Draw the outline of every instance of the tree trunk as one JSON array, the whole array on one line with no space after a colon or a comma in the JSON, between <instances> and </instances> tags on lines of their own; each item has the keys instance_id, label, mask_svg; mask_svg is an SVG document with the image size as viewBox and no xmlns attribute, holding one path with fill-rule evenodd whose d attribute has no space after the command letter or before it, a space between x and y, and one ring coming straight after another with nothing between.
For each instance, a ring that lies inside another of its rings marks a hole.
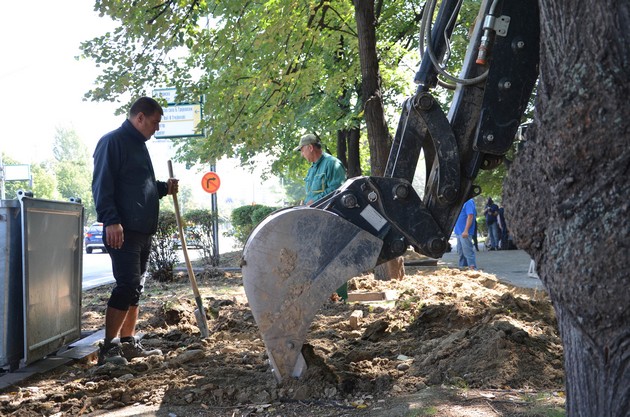
<instances>
[{"instance_id":1,"label":"tree trunk","mask_svg":"<svg viewBox=\"0 0 630 417\"><path fill-rule=\"evenodd\" d=\"M346 139L349 132L345 129L338 129L337 132L337 144L336 149L337 153L336 156L342 163L348 170L347 146L347 141Z\"/></svg>"},{"instance_id":2,"label":"tree trunk","mask_svg":"<svg viewBox=\"0 0 630 417\"><path fill-rule=\"evenodd\" d=\"M359 150L360 146L360 129L357 127L348 130L347 140L348 160L348 173L347 171L348 178L351 178L362 175L362 171L361 167Z\"/></svg>"},{"instance_id":3,"label":"tree trunk","mask_svg":"<svg viewBox=\"0 0 630 417\"><path fill-rule=\"evenodd\" d=\"M362 172L360 162L359 148L360 130L359 128L353 128L349 129L341 129L337 131L337 158L341 160L347 171L347 178L351 178L362 175Z\"/></svg>"},{"instance_id":4,"label":"tree trunk","mask_svg":"<svg viewBox=\"0 0 630 417\"><path fill-rule=\"evenodd\" d=\"M374 8L374 0L353 0L355 8L355 17L357 24L358 39L362 79L362 95L364 111L370 149L371 175L380 176L384 175L392 139L388 131L382 98L378 58L376 50L376 18ZM404 265L401 259L394 259L388 263L379 265L374 273L383 278L401 279L404 274Z\"/></svg>"},{"instance_id":5,"label":"tree trunk","mask_svg":"<svg viewBox=\"0 0 630 417\"><path fill-rule=\"evenodd\" d=\"M628 116L630 110L630 3L621 1L541 0L541 52L540 79L534 125L527 133L528 141L511 166L505 187L506 216L519 246L527 251L536 262L539 275L549 293L555 308L564 347L568 416L629 416L630 408L630 300L628 294L628 265L630 254L630 122Z\"/></svg>"},{"instance_id":6,"label":"tree trunk","mask_svg":"<svg viewBox=\"0 0 630 417\"><path fill-rule=\"evenodd\" d=\"M355 8L355 16L357 27L362 80L362 97L370 150L371 174L377 176L382 176L384 173L392 140L388 131L382 98L378 58L376 50L376 19L374 11L374 0L353 0Z\"/></svg>"}]
</instances>

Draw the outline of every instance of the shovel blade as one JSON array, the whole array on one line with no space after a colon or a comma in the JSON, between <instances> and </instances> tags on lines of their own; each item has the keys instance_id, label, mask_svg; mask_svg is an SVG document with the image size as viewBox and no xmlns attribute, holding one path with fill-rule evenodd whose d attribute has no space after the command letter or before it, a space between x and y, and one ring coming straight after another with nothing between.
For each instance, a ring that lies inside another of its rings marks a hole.
<instances>
[{"instance_id":1,"label":"shovel blade","mask_svg":"<svg viewBox=\"0 0 630 417\"><path fill-rule=\"evenodd\" d=\"M194 313L198 327L200 330L201 336L204 340L205 339L209 337L209 330L207 320L207 318L205 314L205 310L195 309Z\"/></svg>"}]
</instances>

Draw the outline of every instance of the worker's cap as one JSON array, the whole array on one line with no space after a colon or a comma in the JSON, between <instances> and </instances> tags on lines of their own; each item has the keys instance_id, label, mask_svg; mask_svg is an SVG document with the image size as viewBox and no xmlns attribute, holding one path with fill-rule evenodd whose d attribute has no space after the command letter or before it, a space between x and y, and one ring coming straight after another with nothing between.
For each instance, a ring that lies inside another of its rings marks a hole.
<instances>
[{"instance_id":1,"label":"worker's cap","mask_svg":"<svg viewBox=\"0 0 630 417\"><path fill-rule=\"evenodd\" d=\"M313 144L320 144L320 140L313 134L307 134L303 136L302 136L300 140L299 144L295 149L294 147L294 151L300 151L303 146Z\"/></svg>"}]
</instances>

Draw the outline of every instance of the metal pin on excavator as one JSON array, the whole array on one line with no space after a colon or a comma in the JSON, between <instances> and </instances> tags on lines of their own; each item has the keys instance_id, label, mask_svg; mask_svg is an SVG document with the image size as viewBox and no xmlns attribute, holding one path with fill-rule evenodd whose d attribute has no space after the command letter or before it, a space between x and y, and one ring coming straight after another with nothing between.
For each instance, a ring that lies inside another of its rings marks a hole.
<instances>
[{"instance_id":1,"label":"metal pin on excavator","mask_svg":"<svg viewBox=\"0 0 630 417\"><path fill-rule=\"evenodd\" d=\"M421 28L421 49L424 53L415 81L418 85L416 93L405 101L384 177L358 177L350 179L335 192L310 206L290 208L273 213L256 227L248 239L243 252L243 280L250 307L262 335L274 375L279 383L289 377L300 377L308 365L300 352L311 324L318 310L335 290L349 279L401 255L411 246L419 253L435 258L442 256L462 205L481 190L472 184L480 169L492 169L499 165L512 143L538 75L539 35L538 5L536 0L483 0L459 78L447 74L441 67L461 4L460 0L442 0L435 23L431 25L437 0L427 0ZM429 91L438 84L438 75L448 78L455 93L447 117ZM422 199L411 185L421 151L424 155L427 181Z\"/></svg>"}]
</instances>

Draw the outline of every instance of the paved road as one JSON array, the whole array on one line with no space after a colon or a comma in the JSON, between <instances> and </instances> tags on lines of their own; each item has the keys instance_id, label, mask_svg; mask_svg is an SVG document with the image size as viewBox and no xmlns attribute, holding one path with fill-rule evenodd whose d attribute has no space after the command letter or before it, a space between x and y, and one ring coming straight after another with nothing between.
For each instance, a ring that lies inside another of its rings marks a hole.
<instances>
[{"instance_id":1,"label":"paved road","mask_svg":"<svg viewBox=\"0 0 630 417\"><path fill-rule=\"evenodd\" d=\"M85 290L93 288L110 283L115 282L112 275L111 262L109 255L98 250L96 250L91 255L84 252L83 257L82 289Z\"/></svg>"},{"instance_id":2,"label":"paved road","mask_svg":"<svg viewBox=\"0 0 630 417\"><path fill-rule=\"evenodd\" d=\"M540 280L536 277L532 277L528 275L531 259L527 253L521 250L493 251L485 251L480 243L480 251L475 253L478 267L481 270L495 275L499 281L508 283L515 286L543 290L544 288ZM451 253L447 253L438 262L438 264L454 267L458 267L458 256L454 247Z\"/></svg>"},{"instance_id":3,"label":"paved road","mask_svg":"<svg viewBox=\"0 0 630 417\"><path fill-rule=\"evenodd\" d=\"M83 262L82 289L83 291L103 285L109 284L114 282L111 267L111 261L109 255L98 250L96 250L91 254L83 253ZM188 251L191 261L197 259L202 255L200 250L191 249ZM178 258L182 263L184 260L183 252L179 250L178 253Z\"/></svg>"}]
</instances>

